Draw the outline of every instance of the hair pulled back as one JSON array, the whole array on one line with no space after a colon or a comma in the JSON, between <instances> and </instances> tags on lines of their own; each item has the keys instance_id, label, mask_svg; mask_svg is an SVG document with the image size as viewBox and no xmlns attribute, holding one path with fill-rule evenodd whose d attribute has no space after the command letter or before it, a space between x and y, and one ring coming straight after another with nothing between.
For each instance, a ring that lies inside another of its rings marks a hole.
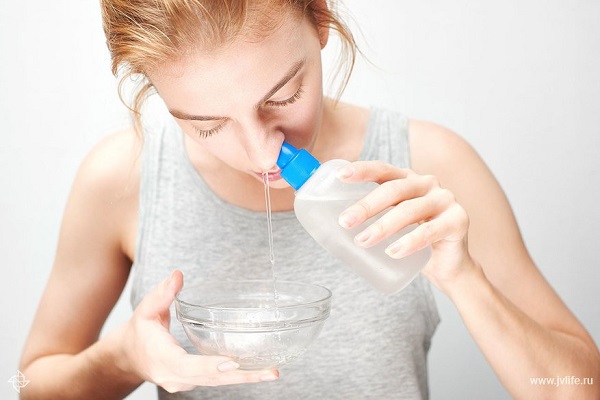
<instances>
[{"instance_id":1,"label":"hair pulled back","mask_svg":"<svg viewBox=\"0 0 600 400\"><path fill-rule=\"evenodd\" d=\"M244 35L258 40L273 31L282 21L286 13L295 13L310 20L316 27L331 28L339 34L343 49L338 72L345 66L346 70L338 95L342 92L348 81L354 64L357 48L352 34L333 10L333 3L325 7L325 0L101 0L103 26L111 59L113 75L119 76L119 95L126 106L132 111L136 130L141 133L141 116L140 111L145 100L153 91L153 85L147 77L149 72L166 62L179 59L198 46L209 49L216 48ZM134 93L130 104L123 100L123 83L133 76L142 76L141 83Z\"/></svg>"}]
</instances>

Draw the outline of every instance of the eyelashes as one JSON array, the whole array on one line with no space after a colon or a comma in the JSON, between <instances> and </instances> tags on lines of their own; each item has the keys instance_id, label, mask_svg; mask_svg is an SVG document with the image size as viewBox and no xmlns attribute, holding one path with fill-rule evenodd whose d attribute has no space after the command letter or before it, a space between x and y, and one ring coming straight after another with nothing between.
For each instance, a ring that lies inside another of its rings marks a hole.
<instances>
[{"instance_id":1,"label":"eyelashes","mask_svg":"<svg viewBox=\"0 0 600 400\"><path fill-rule=\"evenodd\" d=\"M300 86L296 93L289 98L281 101L275 101L271 100L264 103L267 107L272 107L276 108L283 107L293 104L299 100L302 96L304 92L303 86ZM203 130L195 126L193 126L196 133L198 137L203 138L207 138L217 133L224 127L228 120L224 120L221 124L211 129L207 130Z\"/></svg>"},{"instance_id":2,"label":"eyelashes","mask_svg":"<svg viewBox=\"0 0 600 400\"><path fill-rule=\"evenodd\" d=\"M194 129L199 138L207 138L214 134L215 134L220 131L223 127L225 125L226 121L225 121L215 127L209 130L204 130L197 128L199 127L194 126Z\"/></svg>"},{"instance_id":3,"label":"eyelashes","mask_svg":"<svg viewBox=\"0 0 600 400\"><path fill-rule=\"evenodd\" d=\"M269 106L276 107L281 107L289 105L294 103L301 98L304 91L302 86L300 86L296 93L294 95L287 99L282 101L267 101L265 104Z\"/></svg>"}]
</instances>

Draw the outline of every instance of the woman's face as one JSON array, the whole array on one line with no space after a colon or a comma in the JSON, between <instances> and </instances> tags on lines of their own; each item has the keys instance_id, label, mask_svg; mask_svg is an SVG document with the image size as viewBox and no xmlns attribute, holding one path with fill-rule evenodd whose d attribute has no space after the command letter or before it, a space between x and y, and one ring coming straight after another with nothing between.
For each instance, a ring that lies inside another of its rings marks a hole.
<instances>
[{"instance_id":1,"label":"woman's face","mask_svg":"<svg viewBox=\"0 0 600 400\"><path fill-rule=\"evenodd\" d=\"M229 45L207 52L199 51L187 56L184 60L169 64L151 74L150 78L171 113L188 138L188 150L194 159L199 160L200 169L230 168L262 181L262 171L269 171L270 187L283 188L289 187L279 176L276 162L282 142L286 140L297 147L311 149L318 135L321 125L323 97L322 90L321 46L317 29L306 19L286 18L281 27L262 40L238 40Z\"/></svg>"}]
</instances>

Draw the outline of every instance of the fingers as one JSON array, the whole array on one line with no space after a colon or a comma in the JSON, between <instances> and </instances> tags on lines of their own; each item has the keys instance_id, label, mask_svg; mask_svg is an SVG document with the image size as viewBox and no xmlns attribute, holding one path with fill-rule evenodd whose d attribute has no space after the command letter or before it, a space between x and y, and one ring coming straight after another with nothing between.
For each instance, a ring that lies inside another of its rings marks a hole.
<instances>
[{"instance_id":1,"label":"fingers","mask_svg":"<svg viewBox=\"0 0 600 400\"><path fill-rule=\"evenodd\" d=\"M382 184L358 202L341 213L339 219L339 223L342 227L351 228L364 222L371 217L392 206L401 204L407 200L421 197L428 193L432 188L436 186L436 182L429 177L416 177L411 179L396 179L382 183ZM403 205L407 212L409 207L415 207L410 205ZM421 219L413 219L413 223Z\"/></svg>"},{"instance_id":2,"label":"fingers","mask_svg":"<svg viewBox=\"0 0 600 400\"><path fill-rule=\"evenodd\" d=\"M443 206L435 204L438 200L432 195L427 197L420 197L404 201L392 209L364 230L355 236L355 242L362 247L369 247L373 246L407 226L429 219L434 212L436 214L441 211Z\"/></svg>"},{"instance_id":3,"label":"fingers","mask_svg":"<svg viewBox=\"0 0 600 400\"><path fill-rule=\"evenodd\" d=\"M457 202L452 192L441 187L439 180L432 175L419 175L408 169L403 169L378 161L357 161L339 170L338 177L346 182L376 181L381 185L375 189L362 199L342 212L339 218L339 224L347 229L356 227L385 210L390 210L355 236L355 242L362 247L370 247L413 224L420 224L417 228L390 245L386 250L387 254L394 258L404 257L444 239L449 242L458 241L466 236L468 225L468 218L464 210Z\"/></svg>"},{"instance_id":4,"label":"fingers","mask_svg":"<svg viewBox=\"0 0 600 400\"><path fill-rule=\"evenodd\" d=\"M131 345L127 349L128 355L135 367L133 368L139 376L162 387L169 392L185 391L190 390L198 386L214 386L258 382L272 381L277 379L279 375L278 370L260 371L249 371L239 370L240 365L228 357L220 356L205 356L188 354L168 331L169 308L176 295L183 286L183 276L181 271L174 270L169 277L157 285L152 291L147 294L137 308L129 332Z\"/></svg>"},{"instance_id":5,"label":"fingers","mask_svg":"<svg viewBox=\"0 0 600 400\"><path fill-rule=\"evenodd\" d=\"M202 356L187 354L179 360L179 364L175 371L187 382L196 385L209 386L255 382L274 380L280 375L277 370L261 370L255 371L239 370L239 364L229 358L220 356Z\"/></svg>"},{"instance_id":6,"label":"fingers","mask_svg":"<svg viewBox=\"0 0 600 400\"><path fill-rule=\"evenodd\" d=\"M381 161L357 161L340 169L337 174L338 178L346 182L351 182L370 181L380 183L380 184L391 180L405 178L416 175L412 170L408 169L399 168L383 162Z\"/></svg>"},{"instance_id":7,"label":"fingers","mask_svg":"<svg viewBox=\"0 0 600 400\"><path fill-rule=\"evenodd\" d=\"M463 208L456 204L446 210L436 218L421 224L416 228L388 246L385 251L390 257L398 259L414 253L426 247L431 244L453 242L457 242L463 239L467 233L469 223L467 215Z\"/></svg>"},{"instance_id":8,"label":"fingers","mask_svg":"<svg viewBox=\"0 0 600 400\"><path fill-rule=\"evenodd\" d=\"M252 383L272 381L277 380L280 373L276 370L250 371L239 370L239 364L226 357L216 356L204 356L186 354L175 356L164 362L165 369L154 379L154 382L170 392L184 391L193 389L198 386L216 386L247 383Z\"/></svg>"},{"instance_id":9,"label":"fingers","mask_svg":"<svg viewBox=\"0 0 600 400\"><path fill-rule=\"evenodd\" d=\"M214 386L272 381L278 379L279 374L277 370L247 371L239 369L240 365L227 356L207 356L190 354L185 351L168 332L162 331L151 341L153 350L147 349L146 354L152 352L153 356L148 358L145 363L146 372L143 376L145 380L155 383L170 392L184 391L191 390L198 386Z\"/></svg>"},{"instance_id":10,"label":"fingers","mask_svg":"<svg viewBox=\"0 0 600 400\"><path fill-rule=\"evenodd\" d=\"M136 312L138 312L141 317L148 318L154 318L158 315L168 312L170 306L176 295L183 286L183 276L182 272L178 270L174 270L168 278L164 280L155 288L145 296L141 303L138 306Z\"/></svg>"}]
</instances>

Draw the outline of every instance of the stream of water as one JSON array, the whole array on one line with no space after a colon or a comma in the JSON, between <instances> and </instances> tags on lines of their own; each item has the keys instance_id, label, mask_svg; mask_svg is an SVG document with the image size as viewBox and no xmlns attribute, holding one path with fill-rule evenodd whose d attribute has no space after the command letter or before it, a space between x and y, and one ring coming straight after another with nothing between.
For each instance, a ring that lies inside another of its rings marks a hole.
<instances>
[{"instance_id":1,"label":"stream of water","mask_svg":"<svg viewBox=\"0 0 600 400\"><path fill-rule=\"evenodd\" d=\"M277 291L276 284L275 261L273 240L272 221L270 190L268 178L268 173L264 172L262 173L265 192L265 203L267 218L268 237L269 249L269 258L271 265L271 272L273 284L274 305L276 309L277 316L278 318L278 303L279 295Z\"/></svg>"}]
</instances>

